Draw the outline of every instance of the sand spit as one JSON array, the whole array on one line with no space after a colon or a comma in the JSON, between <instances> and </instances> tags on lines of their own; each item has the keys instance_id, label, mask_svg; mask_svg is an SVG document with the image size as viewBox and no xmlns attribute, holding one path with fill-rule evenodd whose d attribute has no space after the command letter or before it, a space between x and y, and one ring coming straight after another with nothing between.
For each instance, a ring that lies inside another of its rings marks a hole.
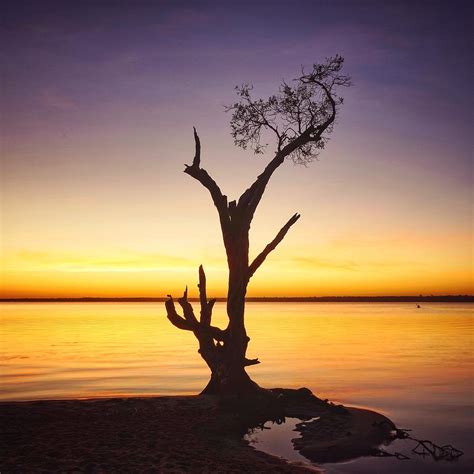
<instances>
[{"instance_id":1,"label":"sand spit","mask_svg":"<svg viewBox=\"0 0 474 474\"><path fill-rule=\"evenodd\" d=\"M12 402L0 403L0 420L2 437L0 471L4 473L13 472L43 472L108 473L112 472L155 473L297 473L316 472L314 467L288 463L284 460L256 450L241 437L245 431L243 417L221 410L213 397L177 396L170 397ZM367 437L373 422L373 412L347 410L341 407L335 410L314 397L319 403L302 405L298 408L293 404L288 410L305 417L326 414L328 422L324 426L323 439L311 436L309 444L300 447L314 453L326 447L339 445L338 438L350 448L349 438L360 437L356 427L361 427ZM349 424L352 430L350 437L345 436Z\"/></svg>"}]
</instances>

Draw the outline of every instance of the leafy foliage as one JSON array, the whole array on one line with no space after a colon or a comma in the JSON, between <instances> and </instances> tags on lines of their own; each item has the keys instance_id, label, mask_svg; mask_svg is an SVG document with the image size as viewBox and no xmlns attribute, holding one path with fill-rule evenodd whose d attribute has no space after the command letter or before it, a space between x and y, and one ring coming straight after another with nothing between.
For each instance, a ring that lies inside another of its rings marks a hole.
<instances>
[{"instance_id":1,"label":"leafy foliage","mask_svg":"<svg viewBox=\"0 0 474 474\"><path fill-rule=\"evenodd\" d=\"M343 102L343 98L337 94L337 88L351 86L350 78L341 73L344 60L341 56L337 55L326 59L324 63L314 64L309 74L302 70L301 76L293 80L294 86L283 81L278 93L265 100L252 98L252 86L248 84L235 87L239 101L225 108L227 112L232 112L230 125L235 144L244 149L250 148L257 154L263 153L269 144L263 142L263 132L268 131L274 134L277 140L277 153L289 157L297 164L305 165L317 158L320 150L324 148L333 127L338 108Z\"/></svg>"}]
</instances>

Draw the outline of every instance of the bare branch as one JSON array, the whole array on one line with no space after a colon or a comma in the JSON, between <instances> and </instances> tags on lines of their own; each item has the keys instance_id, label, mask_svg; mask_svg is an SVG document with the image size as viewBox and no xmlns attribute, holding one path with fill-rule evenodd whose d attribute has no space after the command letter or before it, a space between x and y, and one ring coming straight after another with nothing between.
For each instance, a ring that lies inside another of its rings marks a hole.
<instances>
[{"instance_id":1,"label":"bare branch","mask_svg":"<svg viewBox=\"0 0 474 474\"><path fill-rule=\"evenodd\" d=\"M198 286L200 295L200 304L201 308L200 315L200 324L204 326L210 326L212 315L212 310L214 305L216 301L215 299L207 300L206 287L206 278L204 270L202 265L200 265L199 270L199 282Z\"/></svg>"},{"instance_id":2,"label":"bare branch","mask_svg":"<svg viewBox=\"0 0 474 474\"><path fill-rule=\"evenodd\" d=\"M195 150L195 154L192 165L185 165L185 169L184 172L200 182L209 192L214 204L218 211L222 230L224 235L224 241L226 241L226 233L230 221L227 206L227 197L223 195L218 185L211 177L206 170L200 167L200 163L201 147L200 140L195 128L194 127Z\"/></svg>"},{"instance_id":3,"label":"bare branch","mask_svg":"<svg viewBox=\"0 0 474 474\"><path fill-rule=\"evenodd\" d=\"M190 326L193 328L197 327L198 322L194 314L194 312L192 306L189 302L187 298L187 290L188 292L187 286L183 294L183 297L179 298L178 301L183 310L184 319L188 322L189 322Z\"/></svg>"},{"instance_id":4,"label":"bare branch","mask_svg":"<svg viewBox=\"0 0 474 474\"><path fill-rule=\"evenodd\" d=\"M208 302L209 320L211 317L213 308L215 303L216 303L216 299L214 298L210 299Z\"/></svg>"},{"instance_id":5,"label":"bare branch","mask_svg":"<svg viewBox=\"0 0 474 474\"><path fill-rule=\"evenodd\" d=\"M284 156L282 153L278 153L273 159L265 168L263 172L259 175L254 183L243 193L239 199L238 206L243 212L245 214L247 221L247 225L250 225L251 220L263 194L267 184L274 171L284 162Z\"/></svg>"},{"instance_id":6,"label":"bare branch","mask_svg":"<svg viewBox=\"0 0 474 474\"><path fill-rule=\"evenodd\" d=\"M258 358L253 359L249 359L245 358L244 362L244 366L248 366L260 364L260 360L259 362Z\"/></svg>"},{"instance_id":7,"label":"bare branch","mask_svg":"<svg viewBox=\"0 0 474 474\"><path fill-rule=\"evenodd\" d=\"M266 167L263 172L258 176L256 180L242 195L239 200L239 207L243 208L246 207L246 216L249 226L256 209L262 197L266 187L273 173L284 161L285 157L291 154L296 149L309 140L309 138L314 129L310 128L284 147L272 160Z\"/></svg>"},{"instance_id":8,"label":"bare branch","mask_svg":"<svg viewBox=\"0 0 474 474\"><path fill-rule=\"evenodd\" d=\"M173 325L180 329L192 331L193 329L190 323L179 315L176 311L173 299L170 294L168 295L169 299L165 302L165 306L167 311L167 317Z\"/></svg>"},{"instance_id":9,"label":"bare branch","mask_svg":"<svg viewBox=\"0 0 474 474\"><path fill-rule=\"evenodd\" d=\"M197 338L202 342L204 341L203 337L209 337L221 342L226 340L226 331L211 325L212 310L216 301L214 298L207 301L206 294L206 278L202 264L199 268L199 285L200 295L201 313L200 322L196 318L191 304L188 300L188 288L186 287L181 298L178 301L183 310L183 317L177 313L172 296L168 294L168 299L165 303L168 318L173 325L180 329L184 330L193 331Z\"/></svg>"},{"instance_id":10,"label":"bare branch","mask_svg":"<svg viewBox=\"0 0 474 474\"><path fill-rule=\"evenodd\" d=\"M201 311L207 304L206 283L206 278L204 270L202 265L200 265L199 268L199 283L198 285L200 297ZM201 318L202 320L202 315Z\"/></svg>"},{"instance_id":11,"label":"bare branch","mask_svg":"<svg viewBox=\"0 0 474 474\"><path fill-rule=\"evenodd\" d=\"M300 214L296 213L289 220L281 229L276 236L265 248L252 262L249 267L248 274L249 280L261 265L265 260L269 253L275 249L277 245L281 242L286 235L291 226L300 218Z\"/></svg>"},{"instance_id":12,"label":"bare branch","mask_svg":"<svg viewBox=\"0 0 474 474\"><path fill-rule=\"evenodd\" d=\"M192 166L195 167L199 168L200 164L200 160L201 148L200 140L195 127L193 127L194 136L195 142L195 155L193 161Z\"/></svg>"}]
</instances>

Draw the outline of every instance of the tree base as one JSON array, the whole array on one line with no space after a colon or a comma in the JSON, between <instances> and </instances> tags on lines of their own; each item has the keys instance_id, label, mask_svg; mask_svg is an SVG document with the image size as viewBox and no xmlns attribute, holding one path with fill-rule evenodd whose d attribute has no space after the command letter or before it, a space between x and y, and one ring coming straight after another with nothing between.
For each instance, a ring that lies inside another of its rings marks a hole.
<instances>
[{"instance_id":1,"label":"tree base","mask_svg":"<svg viewBox=\"0 0 474 474\"><path fill-rule=\"evenodd\" d=\"M249 377L244 368L240 368L232 372L223 373L223 370L221 373L213 372L208 383L201 393L201 395L215 395L224 398L243 397L256 395L264 390L255 382Z\"/></svg>"}]
</instances>

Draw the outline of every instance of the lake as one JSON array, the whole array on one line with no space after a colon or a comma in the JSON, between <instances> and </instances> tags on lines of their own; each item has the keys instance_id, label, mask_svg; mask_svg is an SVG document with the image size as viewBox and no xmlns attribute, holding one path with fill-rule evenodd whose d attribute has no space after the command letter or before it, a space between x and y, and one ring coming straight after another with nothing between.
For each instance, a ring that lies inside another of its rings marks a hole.
<instances>
[{"instance_id":1,"label":"lake","mask_svg":"<svg viewBox=\"0 0 474 474\"><path fill-rule=\"evenodd\" d=\"M365 458L341 464L327 464L322 467L330 473L375 472L472 472L474 464L471 448L474 444L473 329L472 305L459 303L423 303L419 309L412 303L265 303L247 304L247 326L250 339L248 358L259 357L262 364L248 368L252 378L264 387L308 387L319 397L348 405L372 408L388 416L400 427L413 429L414 437L432 440L439 445L452 444L466 453L457 463L434 462L411 455L409 462L389 458ZM198 352L193 334L175 329L167 320L163 303L2 303L1 308L1 400L24 400L148 395L196 394L206 385L208 371ZM398 441L385 449L409 454L413 443L408 441ZM225 303L216 303L214 324L225 324Z\"/></svg>"}]
</instances>

